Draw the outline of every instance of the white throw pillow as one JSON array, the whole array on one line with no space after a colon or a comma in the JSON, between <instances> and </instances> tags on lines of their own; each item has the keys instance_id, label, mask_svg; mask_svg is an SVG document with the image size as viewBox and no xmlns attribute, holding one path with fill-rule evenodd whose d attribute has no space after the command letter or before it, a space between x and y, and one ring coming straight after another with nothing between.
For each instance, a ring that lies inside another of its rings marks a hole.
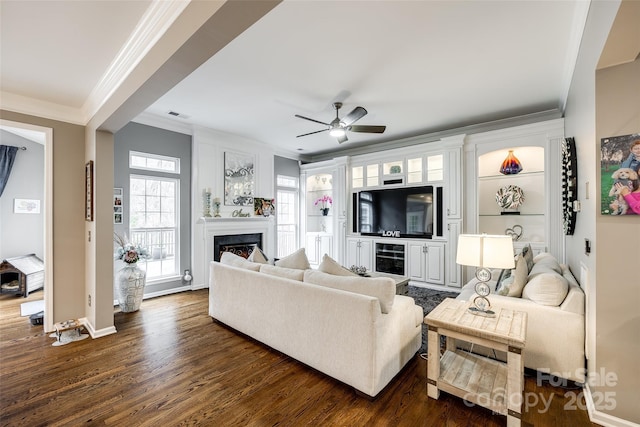
<instances>
[{"instance_id":1,"label":"white throw pillow","mask_svg":"<svg viewBox=\"0 0 640 427\"><path fill-rule=\"evenodd\" d=\"M252 262L244 258L230 252L223 252L220 259L220 263L250 270L255 271L259 271L261 264Z\"/></svg>"},{"instance_id":2,"label":"white throw pillow","mask_svg":"<svg viewBox=\"0 0 640 427\"><path fill-rule=\"evenodd\" d=\"M247 259L250 261L262 264L268 264L268 260L264 254L261 249L256 246L250 255Z\"/></svg>"},{"instance_id":3,"label":"white throw pillow","mask_svg":"<svg viewBox=\"0 0 640 427\"><path fill-rule=\"evenodd\" d=\"M304 270L295 269L275 266L268 264L262 264L260 268L260 272L266 274L274 276L286 278L298 281L302 281L304 276Z\"/></svg>"},{"instance_id":4,"label":"white throw pillow","mask_svg":"<svg viewBox=\"0 0 640 427\"><path fill-rule=\"evenodd\" d=\"M569 287L567 279L560 275L555 273L540 273L531 278L523 290L522 297L533 301L541 305L552 306L558 306L563 302L567 295Z\"/></svg>"},{"instance_id":5,"label":"white throw pillow","mask_svg":"<svg viewBox=\"0 0 640 427\"><path fill-rule=\"evenodd\" d=\"M382 313L388 313L391 311L395 297L396 287L394 280L387 277L381 277L377 278L354 276L356 277L337 276L314 270L307 270L304 274L304 282L327 287L375 297L379 300Z\"/></svg>"},{"instance_id":6,"label":"white throw pillow","mask_svg":"<svg viewBox=\"0 0 640 427\"><path fill-rule=\"evenodd\" d=\"M326 254L325 253L320 264L318 267L318 271L321 271L330 274L340 276L358 276L357 274L344 267L337 262Z\"/></svg>"},{"instance_id":7,"label":"white throw pillow","mask_svg":"<svg viewBox=\"0 0 640 427\"><path fill-rule=\"evenodd\" d=\"M275 266L304 270L309 269L310 265L308 259L306 255L305 248L301 248L289 255L275 262Z\"/></svg>"}]
</instances>

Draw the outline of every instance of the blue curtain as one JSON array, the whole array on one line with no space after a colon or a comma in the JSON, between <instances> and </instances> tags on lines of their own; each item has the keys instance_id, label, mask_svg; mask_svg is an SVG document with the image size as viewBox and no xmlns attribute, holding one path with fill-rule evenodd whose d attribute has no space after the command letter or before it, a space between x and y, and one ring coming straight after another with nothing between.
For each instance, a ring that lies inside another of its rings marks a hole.
<instances>
[{"instance_id":1,"label":"blue curtain","mask_svg":"<svg viewBox=\"0 0 640 427\"><path fill-rule=\"evenodd\" d=\"M0 197L4 190L13 166L18 147L12 146L0 145Z\"/></svg>"}]
</instances>

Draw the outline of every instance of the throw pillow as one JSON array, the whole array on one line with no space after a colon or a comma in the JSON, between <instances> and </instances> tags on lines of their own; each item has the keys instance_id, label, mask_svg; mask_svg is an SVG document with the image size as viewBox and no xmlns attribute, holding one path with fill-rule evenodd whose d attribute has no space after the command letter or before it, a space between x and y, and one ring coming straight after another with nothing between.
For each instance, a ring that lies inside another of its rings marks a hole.
<instances>
[{"instance_id":1,"label":"throw pillow","mask_svg":"<svg viewBox=\"0 0 640 427\"><path fill-rule=\"evenodd\" d=\"M310 264L306 255L305 248L301 248L289 255L276 261L274 265L281 267L291 268L303 270L310 268Z\"/></svg>"},{"instance_id":2,"label":"throw pillow","mask_svg":"<svg viewBox=\"0 0 640 427\"><path fill-rule=\"evenodd\" d=\"M267 258L262 250L256 246L250 255L247 259L250 261L262 264L268 264L268 258Z\"/></svg>"},{"instance_id":3,"label":"throw pillow","mask_svg":"<svg viewBox=\"0 0 640 427\"><path fill-rule=\"evenodd\" d=\"M505 269L501 270L496 282L495 293L498 294L503 295L502 292L504 288L502 287L505 285L505 281L510 278L513 277L514 271L515 270L509 269ZM513 279L509 282L509 283L513 282Z\"/></svg>"},{"instance_id":4,"label":"throw pillow","mask_svg":"<svg viewBox=\"0 0 640 427\"><path fill-rule=\"evenodd\" d=\"M524 258L526 262L527 266L527 274L530 272L533 267L534 263L533 259L534 259L532 250L530 244L527 244L522 250L522 255Z\"/></svg>"},{"instance_id":5,"label":"throw pillow","mask_svg":"<svg viewBox=\"0 0 640 427\"><path fill-rule=\"evenodd\" d=\"M540 273L531 278L523 290L522 297L533 301L541 305L552 306L558 306L563 302L567 295L569 286L566 278L554 272L552 273Z\"/></svg>"},{"instance_id":6,"label":"throw pillow","mask_svg":"<svg viewBox=\"0 0 640 427\"><path fill-rule=\"evenodd\" d=\"M518 298L522 296L523 289L527 283L528 271L526 261L523 256L519 256L516 262L515 272L512 276L514 280L509 280L505 282L498 293L501 295L512 297L518 297Z\"/></svg>"},{"instance_id":7,"label":"throw pillow","mask_svg":"<svg viewBox=\"0 0 640 427\"><path fill-rule=\"evenodd\" d=\"M534 264L545 258L549 257L556 258L550 253L546 252L542 252L540 253L534 257L533 262L534 260Z\"/></svg>"},{"instance_id":8,"label":"throw pillow","mask_svg":"<svg viewBox=\"0 0 640 427\"><path fill-rule=\"evenodd\" d=\"M338 276L358 276L357 274L344 267L337 262L326 254L325 253L320 264L318 267L318 271L321 271L330 274Z\"/></svg>"},{"instance_id":9,"label":"throw pillow","mask_svg":"<svg viewBox=\"0 0 640 427\"><path fill-rule=\"evenodd\" d=\"M390 313L394 302L396 289L395 283L393 279L386 277L381 277L377 278L354 276L356 277L337 276L314 270L306 270L304 274L304 282L359 294L366 295L377 298L379 301L382 313Z\"/></svg>"},{"instance_id":10,"label":"throw pillow","mask_svg":"<svg viewBox=\"0 0 640 427\"><path fill-rule=\"evenodd\" d=\"M260 272L266 274L274 276L286 278L298 281L302 281L304 276L304 270L273 266L269 264L262 264L260 268Z\"/></svg>"},{"instance_id":11,"label":"throw pillow","mask_svg":"<svg viewBox=\"0 0 640 427\"><path fill-rule=\"evenodd\" d=\"M261 264L252 262L244 258L230 252L224 252L221 256L220 263L250 270L255 271L259 271Z\"/></svg>"}]
</instances>

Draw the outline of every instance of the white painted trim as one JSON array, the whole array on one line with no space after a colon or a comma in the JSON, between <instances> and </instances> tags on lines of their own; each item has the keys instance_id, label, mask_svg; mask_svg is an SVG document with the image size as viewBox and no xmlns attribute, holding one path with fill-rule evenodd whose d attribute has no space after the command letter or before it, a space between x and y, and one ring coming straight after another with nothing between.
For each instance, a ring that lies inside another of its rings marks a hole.
<instances>
[{"instance_id":1,"label":"white painted trim","mask_svg":"<svg viewBox=\"0 0 640 427\"><path fill-rule=\"evenodd\" d=\"M593 395L588 384L585 384L584 389L584 395L588 413L591 422L596 423L605 427L639 427L639 424L616 417L597 410L593 400Z\"/></svg>"},{"instance_id":2,"label":"white painted trim","mask_svg":"<svg viewBox=\"0 0 640 427\"><path fill-rule=\"evenodd\" d=\"M54 277L53 272L54 259L53 250L53 129L24 123L0 119L0 127L10 127L29 130L44 134L44 154L45 158L44 171L44 198L43 202L44 220L44 240L45 262L44 295L45 306L43 322L43 328L45 332L50 332L54 330L53 325L54 312L53 305L53 281Z\"/></svg>"},{"instance_id":3,"label":"white painted trim","mask_svg":"<svg viewBox=\"0 0 640 427\"><path fill-rule=\"evenodd\" d=\"M135 117L132 121L140 124L158 128L188 135L193 135L193 129L192 125L177 118L173 119L168 117L167 118L154 114L146 112L143 112Z\"/></svg>"},{"instance_id":4,"label":"white painted trim","mask_svg":"<svg viewBox=\"0 0 640 427\"><path fill-rule=\"evenodd\" d=\"M29 115L85 126L84 116L80 108L76 108L46 101L23 96L7 92L0 92L0 109L6 110Z\"/></svg>"},{"instance_id":5,"label":"white painted trim","mask_svg":"<svg viewBox=\"0 0 640 427\"><path fill-rule=\"evenodd\" d=\"M153 1L133 31L85 102L82 108L85 125L113 94L116 90L184 10L189 5L190 1Z\"/></svg>"},{"instance_id":6,"label":"white painted trim","mask_svg":"<svg viewBox=\"0 0 640 427\"><path fill-rule=\"evenodd\" d=\"M102 337L113 334L117 332L115 326L111 326L100 330L95 330L93 326L86 317L84 317L79 319L84 326L87 330L92 338L93 339Z\"/></svg>"}]
</instances>

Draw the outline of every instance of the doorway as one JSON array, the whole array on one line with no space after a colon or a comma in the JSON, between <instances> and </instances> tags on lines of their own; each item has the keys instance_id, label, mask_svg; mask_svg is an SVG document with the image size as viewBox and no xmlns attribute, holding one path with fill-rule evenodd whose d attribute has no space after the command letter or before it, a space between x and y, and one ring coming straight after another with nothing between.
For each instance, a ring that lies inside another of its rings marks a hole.
<instances>
[{"instance_id":1,"label":"doorway","mask_svg":"<svg viewBox=\"0 0 640 427\"><path fill-rule=\"evenodd\" d=\"M53 210L52 206L53 182L53 146L53 130L49 128L0 119L0 130L6 131L44 146L44 178L41 184L44 190L40 207L42 221L44 274L44 316L43 321L44 331L53 331L53 239ZM14 199L9 202L15 204Z\"/></svg>"}]
</instances>

